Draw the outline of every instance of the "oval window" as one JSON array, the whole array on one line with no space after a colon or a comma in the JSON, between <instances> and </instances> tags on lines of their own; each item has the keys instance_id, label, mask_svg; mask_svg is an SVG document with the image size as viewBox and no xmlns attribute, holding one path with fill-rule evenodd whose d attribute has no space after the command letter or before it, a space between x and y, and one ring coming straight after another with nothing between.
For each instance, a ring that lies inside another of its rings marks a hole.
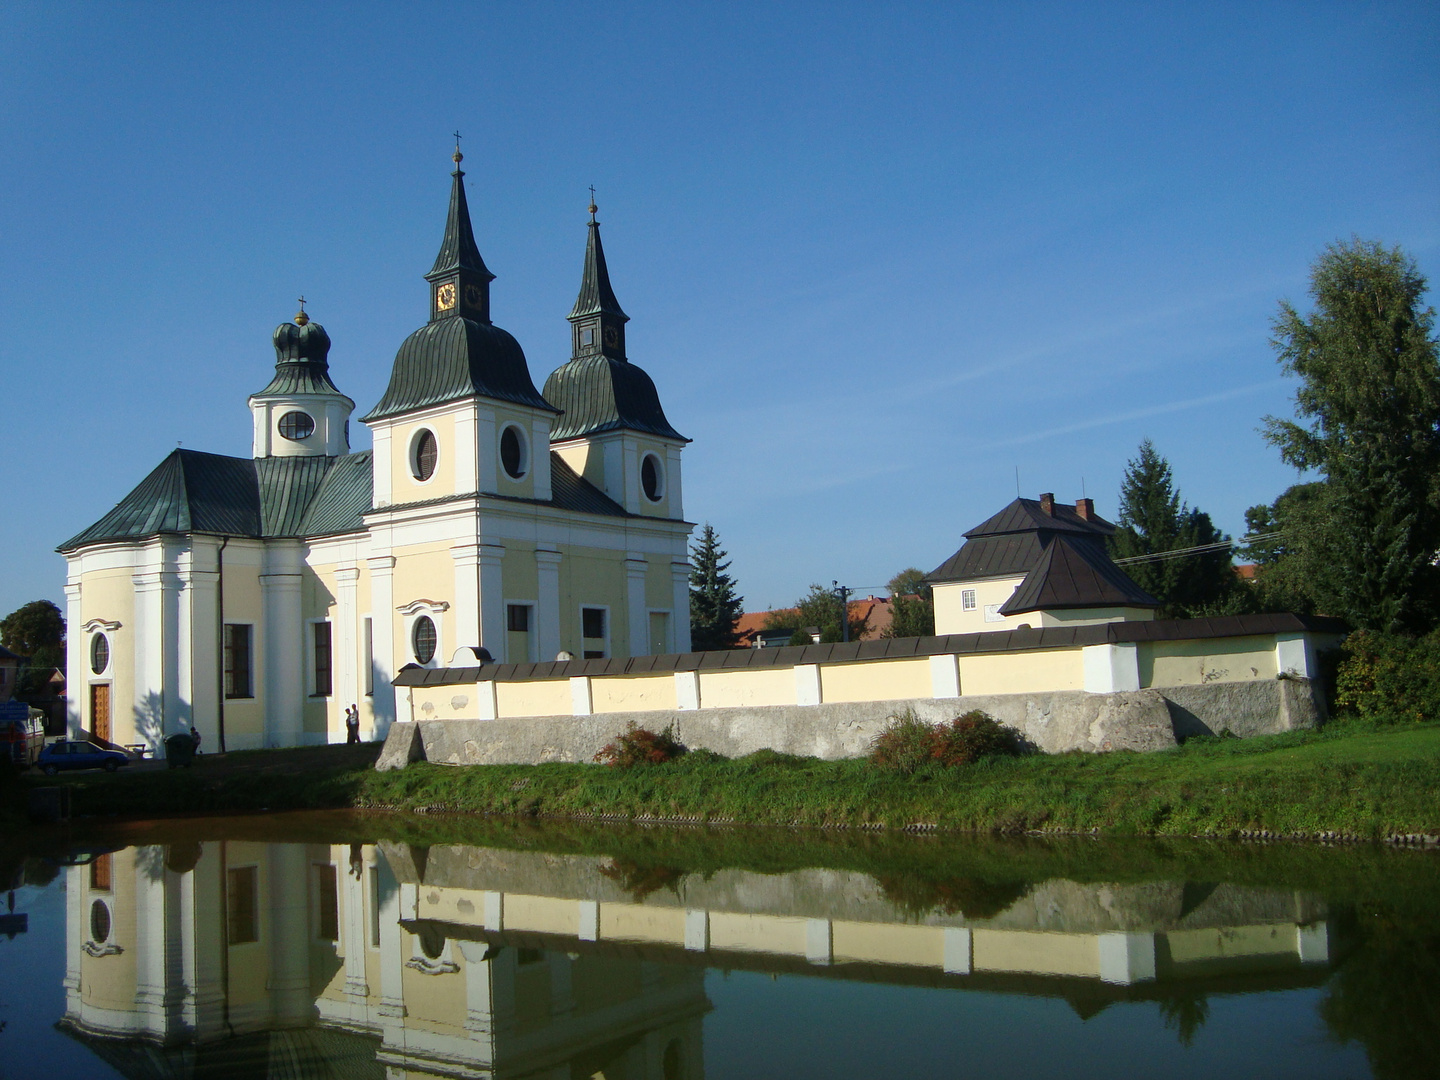
<instances>
[{"instance_id":1,"label":"oval window","mask_svg":"<svg viewBox=\"0 0 1440 1080\"><path fill-rule=\"evenodd\" d=\"M413 474L417 480L428 481L434 474L438 458L438 444L435 436L430 430L423 430L415 440L412 467Z\"/></svg>"},{"instance_id":2,"label":"oval window","mask_svg":"<svg viewBox=\"0 0 1440 1080\"><path fill-rule=\"evenodd\" d=\"M102 674L108 666L110 655L108 640L104 634L97 633L92 638L90 662L93 674Z\"/></svg>"},{"instance_id":3,"label":"oval window","mask_svg":"<svg viewBox=\"0 0 1440 1080\"><path fill-rule=\"evenodd\" d=\"M415 622L412 632L412 641L414 654L417 662L423 665L429 663L435 655L437 643L437 633L433 620L427 616L422 616Z\"/></svg>"},{"instance_id":4,"label":"oval window","mask_svg":"<svg viewBox=\"0 0 1440 1080\"><path fill-rule=\"evenodd\" d=\"M648 453L643 459L641 469L642 487L647 498L653 502L659 502L664 493L663 474L658 456Z\"/></svg>"},{"instance_id":5,"label":"oval window","mask_svg":"<svg viewBox=\"0 0 1440 1080\"><path fill-rule=\"evenodd\" d=\"M520 480L526 473L525 448L523 437L518 427L508 426L502 433L500 443L500 459L505 472L511 479Z\"/></svg>"},{"instance_id":6,"label":"oval window","mask_svg":"<svg viewBox=\"0 0 1440 1080\"><path fill-rule=\"evenodd\" d=\"M279 420L279 432L284 438L294 441L304 440L315 432L315 423L312 417L301 410L286 412Z\"/></svg>"},{"instance_id":7,"label":"oval window","mask_svg":"<svg viewBox=\"0 0 1440 1080\"><path fill-rule=\"evenodd\" d=\"M95 900L92 904L90 916L91 934L93 941L98 944L103 944L108 940L111 930L111 917L107 906L102 900Z\"/></svg>"}]
</instances>

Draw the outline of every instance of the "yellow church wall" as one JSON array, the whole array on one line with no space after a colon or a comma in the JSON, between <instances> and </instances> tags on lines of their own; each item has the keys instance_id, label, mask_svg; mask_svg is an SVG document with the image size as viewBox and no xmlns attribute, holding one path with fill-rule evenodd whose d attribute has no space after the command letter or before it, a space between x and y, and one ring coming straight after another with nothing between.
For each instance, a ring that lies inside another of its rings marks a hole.
<instances>
[{"instance_id":1,"label":"yellow church wall","mask_svg":"<svg viewBox=\"0 0 1440 1080\"><path fill-rule=\"evenodd\" d=\"M82 883L82 912L83 940L90 941L91 911L93 903L98 900L106 904L111 918L111 928L107 943L117 945L122 951L108 956L94 957L82 952L80 958L81 995L92 1005L123 1011L134 1010L137 985L137 921L134 903L137 870L134 862L139 853L136 848L111 854L111 890L96 889L89 886L90 866L83 866L74 871Z\"/></svg>"},{"instance_id":2,"label":"yellow church wall","mask_svg":"<svg viewBox=\"0 0 1440 1080\"><path fill-rule=\"evenodd\" d=\"M642 483L640 502L640 513L646 516L661 517L671 517L671 496L672 486L666 445L660 441L641 437L636 439L635 467L637 471L637 481ZM664 482L661 499L653 503L643 493L643 481L638 481L645 456L652 453L658 458Z\"/></svg>"},{"instance_id":3,"label":"yellow church wall","mask_svg":"<svg viewBox=\"0 0 1440 1080\"><path fill-rule=\"evenodd\" d=\"M1082 654L1079 648L1017 653L970 654L959 656L961 695L977 695L1084 689L1084 675Z\"/></svg>"},{"instance_id":4,"label":"yellow church wall","mask_svg":"<svg viewBox=\"0 0 1440 1080\"><path fill-rule=\"evenodd\" d=\"M808 920L797 917L718 912L712 911L709 916L710 945L713 950L731 950L802 956L806 954Z\"/></svg>"},{"instance_id":5,"label":"yellow church wall","mask_svg":"<svg viewBox=\"0 0 1440 1080\"><path fill-rule=\"evenodd\" d=\"M831 928L832 955L836 961L874 962L925 967L942 967L944 957L944 929L937 927L834 921Z\"/></svg>"},{"instance_id":6,"label":"yellow church wall","mask_svg":"<svg viewBox=\"0 0 1440 1080\"><path fill-rule=\"evenodd\" d=\"M423 501L455 494L456 458L460 451L456 431L455 416L451 413L443 413L437 416L398 422L391 428L391 490L393 504ZM434 432L438 444L435 471L427 481L417 480L411 470L411 446L418 433L422 428Z\"/></svg>"},{"instance_id":7,"label":"yellow church wall","mask_svg":"<svg viewBox=\"0 0 1440 1080\"><path fill-rule=\"evenodd\" d=\"M972 930L972 962L974 970L1096 977L1099 973L1099 945L1094 935L979 929Z\"/></svg>"},{"instance_id":8,"label":"yellow church wall","mask_svg":"<svg viewBox=\"0 0 1440 1080\"><path fill-rule=\"evenodd\" d=\"M240 738L244 746L257 747L263 743L265 722L265 631L261 608L260 572L263 553L260 545L232 541L224 551L223 590L223 611L225 624L248 624L251 628L251 698L224 698L224 720L227 745L232 738Z\"/></svg>"},{"instance_id":9,"label":"yellow church wall","mask_svg":"<svg viewBox=\"0 0 1440 1080\"><path fill-rule=\"evenodd\" d=\"M685 937L685 911L678 907L657 907L635 904L610 903L600 905L599 931L601 940L625 940L667 944L683 944Z\"/></svg>"},{"instance_id":10,"label":"yellow church wall","mask_svg":"<svg viewBox=\"0 0 1440 1080\"><path fill-rule=\"evenodd\" d=\"M501 717L526 717L560 715L570 715L573 711L573 699L568 679L525 682L496 682L497 711ZM448 702L448 694L443 700Z\"/></svg>"},{"instance_id":11,"label":"yellow church wall","mask_svg":"<svg viewBox=\"0 0 1440 1080\"><path fill-rule=\"evenodd\" d=\"M1278 674L1273 636L1256 636L1224 639L1209 639L1202 642L1141 642L1137 651L1141 685L1149 687L1192 685L1213 682L1235 682L1274 679Z\"/></svg>"},{"instance_id":12,"label":"yellow church wall","mask_svg":"<svg viewBox=\"0 0 1440 1080\"><path fill-rule=\"evenodd\" d=\"M820 667L821 700L827 702L855 702L925 697L931 697L932 683L929 658L882 660Z\"/></svg>"},{"instance_id":13,"label":"yellow church wall","mask_svg":"<svg viewBox=\"0 0 1440 1080\"><path fill-rule=\"evenodd\" d=\"M581 637L581 608L586 607L608 607L608 631L607 656L629 656L629 632L627 614L626 577L624 567L625 554L623 550L607 551L595 548L577 547L565 551L560 564L561 595L570 597L569 609L561 611L561 647L578 657L582 656L585 647Z\"/></svg>"},{"instance_id":14,"label":"yellow church wall","mask_svg":"<svg viewBox=\"0 0 1440 1080\"><path fill-rule=\"evenodd\" d=\"M592 454L592 444L584 440L580 440L563 444L552 444L552 448L571 469L603 490L603 483L597 483L596 477L587 474L587 470L595 467L592 459L602 456L597 453Z\"/></svg>"},{"instance_id":15,"label":"yellow church wall","mask_svg":"<svg viewBox=\"0 0 1440 1080\"><path fill-rule=\"evenodd\" d=\"M1169 947L1169 958L1173 964L1251 956L1275 955L1296 952L1297 941L1295 927L1290 924L1237 927L1209 928L1167 932L1163 935Z\"/></svg>"},{"instance_id":16,"label":"yellow church wall","mask_svg":"<svg viewBox=\"0 0 1440 1080\"><path fill-rule=\"evenodd\" d=\"M83 731L93 734L90 685L109 684L110 690L111 742L121 745L137 742L134 717L135 621L133 570L128 568L94 571L84 575L81 586L82 625L92 619L120 623L120 629L104 632L109 642L111 654L107 671L97 675L91 671L89 650L92 637L79 627L68 627L69 639L84 649L83 668L86 684L77 701Z\"/></svg>"},{"instance_id":17,"label":"yellow church wall","mask_svg":"<svg viewBox=\"0 0 1440 1080\"><path fill-rule=\"evenodd\" d=\"M467 1014L465 986L464 957L460 950L452 941L447 958L461 967L459 971L430 975L409 967L402 968L402 989L407 1027L434 1030L449 1028L463 1029ZM407 959L413 956L422 956L417 937L401 928L401 954Z\"/></svg>"},{"instance_id":18,"label":"yellow church wall","mask_svg":"<svg viewBox=\"0 0 1440 1080\"><path fill-rule=\"evenodd\" d=\"M791 704L796 704L796 685L793 667L723 671L703 671L699 672L701 705L705 708L738 707Z\"/></svg>"},{"instance_id":19,"label":"yellow church wall","mask_svg":"<svg viewBox=\"0 0 1440 1080\"><path fill-rule=\"evenodd\" d=\"M579 906L576 900L554 897L518 894L506 894L505 899L504 917L506 930L557 934L576 937L579 932Z\"/></svg>"},{"instance_id":20,"label":"yellow church wall","mask_svg":"<svg viewBox=\"0 0 1440 1080\"><path fill-rule=\"evenodd\" d=\"M548 447L536 447L532 426L535 413L508 407L498 403L494 407L494 431L495 445L490 449L496 463L497 488L499 495L529 499L535 496L534 478L538 468L549 468ZM519 428L523 436L528 461L526 472L518 481L510 477L503 467L500 455L500 442L504 429L511 424ZM480 446L479 451L483 455L488 448Z\"/></svg>"},{"instance_id":21,"label":"yellow church wall","mask_svg":"<svg viewBox=\"0 0 1440 1080\"><path fill-rule=\"evenodd\" d=\"M652 710L672 710L678 707L674 676L669 674L654 676L641 676L591 679L592 712L599 713Z\"/></svg>"}]
</instances>

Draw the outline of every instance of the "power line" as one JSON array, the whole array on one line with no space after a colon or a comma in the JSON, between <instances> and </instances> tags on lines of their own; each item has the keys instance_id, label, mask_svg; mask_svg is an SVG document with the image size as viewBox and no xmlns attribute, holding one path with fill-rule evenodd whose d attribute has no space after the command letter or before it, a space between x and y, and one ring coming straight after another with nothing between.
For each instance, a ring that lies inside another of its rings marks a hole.
<instances>
[{"instance_id":1,"label":"power line","mask_svg":"<svg viewBox=\"0 0 1440 1080\"><path fill-rule=\"evenodd\" d=\"M1281 538L1282 533L1277 531L1243 537L1237 541L1226 541L1113 560L1116 565L1127 565L1163 561L1231 549L1240 546L1246 546Z\"/></svg>"}]
</instances>

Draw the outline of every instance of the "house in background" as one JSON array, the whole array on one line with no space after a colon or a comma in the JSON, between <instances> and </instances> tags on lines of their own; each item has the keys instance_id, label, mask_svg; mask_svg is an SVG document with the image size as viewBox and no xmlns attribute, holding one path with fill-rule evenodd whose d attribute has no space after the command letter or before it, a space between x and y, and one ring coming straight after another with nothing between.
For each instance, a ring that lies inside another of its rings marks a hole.
<instances>
[{"instance_id":1,"label":"house in background","mask_svg":"<svg viewBox=\"0 0 1440 1080\"><path fill-rule=\"evenodd\" d=\"M787 646L794 633L789 629L766 629L766 623L774 616L793 616L796 612L795 607L768 611L750 612L741 615L736 627L739 648L769 648ZM853 636L851 640L862 641L877 640L885 636L885 632L893 622L893 611L890 598L871 595L863 599L851 599L848 605L852 626L864 625L864 630ZM819 644L821 632L819 627L807 627L813 643Z\"/></svg>"},{"instance_id":2,"label":"house in background","mask_svg":"<svg viewBox=\"0 0 1440 1080\"><path fill-rule=\"evenodd\" d=\"M927 577L933 591L937 635L1013 630L1023 625L1034 627L1087 625L1153 619L1160 602L1143 590L1110 558L1104 543L1117 527L1095 514L1093 500L1082 498L1073 507L1056 503L1053 494L1045 493L1037 500L1018 498L995 515L965 533L966 544Z\"/></svg>"}]
</instances>

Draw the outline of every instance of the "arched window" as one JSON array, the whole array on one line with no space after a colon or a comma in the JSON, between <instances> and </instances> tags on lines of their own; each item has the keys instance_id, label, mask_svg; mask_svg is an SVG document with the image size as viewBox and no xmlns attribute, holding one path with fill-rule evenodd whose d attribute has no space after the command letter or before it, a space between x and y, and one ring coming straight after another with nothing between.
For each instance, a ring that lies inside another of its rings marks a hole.
<instances>
[{"instance_id":1,"label":"arched window","mask_svg":"<svg viewBox=\"0 0 1440 1080\"><path fill-rule=\"evenodd\" d=\"M106 635L102 633L95 633L92 638L90 654L90 661L92 672L97 675L102 673L107 669L110 658L110 647Z\"/></svg>"},{"instance_id":2,"label":"arched window","mask_svg":"<svg viewBox=\"0 0 1440 1080\"><path fill-rule=\"evenodd\" d=\"M523 478L528 470L527 449L523 433L519 427L512 424L504 428L500 441L500 457L502 466L507 476L515 480Z\"/></svg>"},{"instance_id":3,"label":"arched window","mask_svg":"<svg viewBox=\"0 0 1440 1080\"><path fill-rule=\"evenodd\" d=\"M433 620L428 616L421 616L414 622L412 630L412 642L414 655L417 662L423 665L429 663L434 657L437 644L437 632Z\"/></svg>"},{"instance_id":4,"label":"arched window","mask_svg":"<svg viewBox=\"0 0 1440 1080\"><path fill-rule=\"evenodd\" d=\"M309 437L315 431L315 423L312 417L302 411L289 411L281 416L279 423L279 432L284 438L294 441L300 441Z\"/></svg>"},{"instance_id":5,"label":"arched window","mask_svg":"<svg viewBox=\"0 0 1440 1080\"><path fill-rule=\"evenodd\" d=\"M434 474L438 458L438 444L434 434L427 429L421 431L414 441L412 455L412 472L416 479L423 482L429 480Z\"/></svg>"},{"instance_id":6,"label":"arched window","mask_svg":"<svg viewBox=\"0 0 1440 1080\"><path fill-rule=\"evenodd\" d=\"M663 467L658 456L650 452L643 457L641 468L642 488L647 499L653 502L659 502L664 496L664 476Z\"/></svg>"}]
</instances>

